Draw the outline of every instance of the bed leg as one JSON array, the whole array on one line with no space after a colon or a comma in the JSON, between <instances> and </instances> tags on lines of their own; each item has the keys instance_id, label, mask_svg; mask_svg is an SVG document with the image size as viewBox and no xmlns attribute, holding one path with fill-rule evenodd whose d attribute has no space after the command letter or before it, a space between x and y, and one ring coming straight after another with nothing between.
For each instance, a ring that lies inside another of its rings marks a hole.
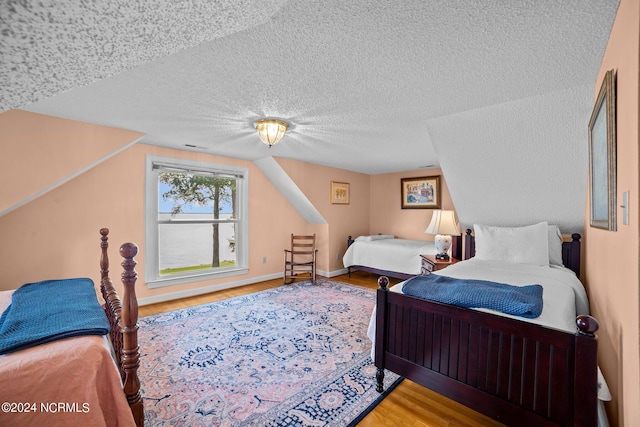
<instances>
[{"instance_id":1,"label":"bed leg","mask_svg":"<svg viewBox=\"0 0 640 427\"><path fill-rule=\"evenodd\" d=\"M377 381L376 387L376 391L380 393L384 392L383 391L384 371L384 369L378 368L376 370L376 383Z\"/></svg>"},{"instance_id":2,"label":"bed leg","mask_svg":"<svg viewBox=\"0 0 640 427\"><path fill-rule=\"evenodd\" d=\"M385 320L387 316L387 302L389 279L385 276L380 276L378 280L379 287L376 294L376 326L375 349L375 353L374 362L376 366L376 382L377 380L376 390L381 394L383 391L385 352L384 346L386 342Z\"/></svg>"}]
</instances>

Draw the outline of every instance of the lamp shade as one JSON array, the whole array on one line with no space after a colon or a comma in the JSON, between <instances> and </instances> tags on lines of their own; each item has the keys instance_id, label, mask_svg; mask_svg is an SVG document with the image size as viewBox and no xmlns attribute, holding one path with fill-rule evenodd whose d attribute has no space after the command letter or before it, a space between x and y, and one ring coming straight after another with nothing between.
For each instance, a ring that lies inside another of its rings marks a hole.
<instances>
[{"instance_id":1,"label":"lamp shade","mask_svg":"<svg viewBox=\"0 0 640 427\"><path fill-rule=\"evenodd\" d=\"M453 235L460 235L461 233L459 226L455 219L455 213L451 210L434 210L430 223L424 233L438 235L436 234Z\"/></svg>"},{"instance_id":2,"label":"lamp shade","mask_svg":"<svg viewBox=\"0 0 640 427\"><path fill-rule=\"evenodd\" d=\"M283 121L275 119L262 119L256 121L254 125L261 140L270 147L280 141L288 128L288 124Z\"/></svg>"}]
</instances>

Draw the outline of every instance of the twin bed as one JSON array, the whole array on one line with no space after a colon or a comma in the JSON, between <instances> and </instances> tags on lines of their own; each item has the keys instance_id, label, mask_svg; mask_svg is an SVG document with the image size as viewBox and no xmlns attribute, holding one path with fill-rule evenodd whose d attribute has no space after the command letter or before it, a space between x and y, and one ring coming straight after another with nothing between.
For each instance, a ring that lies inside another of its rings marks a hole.
<instances>
[{"instance_id":1,"label":"twin bed","mask_svg":"<svg viewBox=\"0 0 640 427\"><path fill-rule=\"evenodd\" d=\"M0 389L0 401L4 403L0 416L0 425L81 425L104 426L142 426L144 422L143 407L138 376L139 356L137 337L138 306L135 291L136 275L134 258L138 249L134 243L125 243L119 248L122 256L124 293L122 300L118 295L109 276L108 241L109 229L101 229L100 289L105 303L103 307L98 303L92 281L84 278L41 282L13 291L0 292L0 344L4 350L0 357L0 376L4 385ZM44 324L41 308L54 319L58 329L54 331L29 329L31 336L17 338L11 332L25 333L24 324ZM99 327L74 330L67 327L70 322L81 322L89 315L95 316ZM77 307L78 317L55 309L53 301L59 301L59 305ZM53 294L40 294L40 288L52 290ZM65 287L75 290L61 296ZM36 307L34 301L37 297L43 303ZM100 315L96 317L96 306ZM21 300L26 306L19 306Z\"/></svg>"},{"instance_id":2,"label":"twin bed","mask_svg":"<svg viewBox=\"0 0 640 427\"><path fill-rule=\"evenodd\" d=\"M518 286L542 284L542 315L531 320L486 309L470 309L431 301L403 294L401 283L388 290L388 278L380 277L376 307L369 329L369 336L374 343L373 356L377 370L378 389L381 393L385 368L508 425L535 426L595 426L598 421L598 392L597 343L594 335L598 327L597 321L588 315L589 309L585 291L577 277L579 270L580 235L574 234L571 242L562 242L556 227L541 222L533 233L529 227L515 228L486 227L476 228L475 238L468 229L465 238L465 260L430 275L410 281L437 279L437 275L463 279L478 279Z\"/></svg>"},{"instance_id":3,"label":"twin bed","mask_svg":"<svg viewBox=\"0 0 640 427\"><path fill-rule=\"evenodd\" d=\"M343 257L343 264L348 270L349 276L352 271L359 270L401 279L407 279L421 273L422 262L420 255L436 255L437 251L433 242L402 239L398 239L391 235L358 236L355 240L349 235L347 242L347 249ZM462 246L460 242L460 236L455 236L452 245L452 257L460 259L462 254Z\"/></svg>"}]
</instances>

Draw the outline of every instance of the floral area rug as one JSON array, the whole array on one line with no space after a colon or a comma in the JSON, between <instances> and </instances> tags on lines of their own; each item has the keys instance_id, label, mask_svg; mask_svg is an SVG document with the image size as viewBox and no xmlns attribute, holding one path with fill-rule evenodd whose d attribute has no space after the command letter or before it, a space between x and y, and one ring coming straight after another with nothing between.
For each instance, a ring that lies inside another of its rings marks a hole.
<instances>
[{"instance_id":1,"label":"floral area rug","mask_svg":"<svg viewBox=\"0 0 640 427\"><path fill-rule=\"evenodd\" d=\"M141 351L140 379L145 411L145 426L348 426L381 398L375 387L375 368L370 357L370 342L365 334L375 299L375 291L342 283L319 279L314 286L309 282L301 282L208 304L140 318L139 340ZM385 378L385 390L400 381L397 375L387 371Z\"/></svg>"}]
</instances>

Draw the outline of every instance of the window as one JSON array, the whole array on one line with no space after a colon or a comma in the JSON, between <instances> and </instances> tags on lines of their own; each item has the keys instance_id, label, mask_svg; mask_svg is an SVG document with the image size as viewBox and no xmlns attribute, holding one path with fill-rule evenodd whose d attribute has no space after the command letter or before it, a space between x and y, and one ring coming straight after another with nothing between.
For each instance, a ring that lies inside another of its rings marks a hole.
<instances>
[{"instance_id":1,"label":"window","mask_svg":"<svg viewBox=\"0 0 640 427\"><path fill-rule=\"evenodd\" d=\"M248 235L247 207L248 203L248 169L239 167L148 156L146 168L145 280L150 288L213 278L247 273Z\"/></svg>"}]
</instances>

